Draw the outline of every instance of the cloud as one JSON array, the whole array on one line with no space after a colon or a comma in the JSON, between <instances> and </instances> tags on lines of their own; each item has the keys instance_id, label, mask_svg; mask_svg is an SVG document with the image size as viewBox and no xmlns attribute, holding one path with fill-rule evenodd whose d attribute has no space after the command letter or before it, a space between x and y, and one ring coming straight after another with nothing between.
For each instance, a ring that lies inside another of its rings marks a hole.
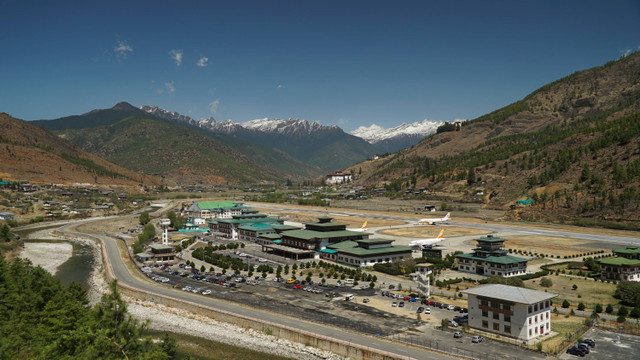
<instances>
[{"instance_id":1,"label":"cloud","mask_svg":"<svg viewBox=\"0 0 640 360\"><path fill-rule=\"evenodd\" d=\"M278 86L277 84L277 89L281 89L285 87L284 85L280 84Z\"/></svg>"},{"instance_id":2,"label":"cloud","mask_svg":"<svg viewBox=\"0 0 640 360\"><path fill-rule=\"evenodd\" d=\"M217 115L217 111L220 101L219 99L215 99L215 100L210 103L209 102L210 111L213 115Z\"/></svg>"},{"instance_id":3,"label":"cloud","mask_svg":"<svg viewBox=\"0 0 640 360\"><path fill-rule=\"evenodd\" d=\"M620 52L622 57L625 57L629 55L630 53L631 55L632 50L630 48L626 48L628 49L620 50Z\"/></svg>"},{"instance_id":4,"label":"cloud","mask_svg":"<svg viewBox=\"0 0 640 360\"><path fill-rule=\"evenodd\" d=\"M175 89L174 82L167 82L166 84L165 82L165 87L166 87L168 92L171 93L175 92Z\"/></svg>"},{"instance_id":5,"label":"cloud","mask_svg":"<svg viewBox=\"0 0 640 360\"><path fill-rule=\"evenodd\" d=\"M206 67L208 64L208 58L204 56L200 56L202 57L197 61L197 66L200 67Z\"/></svg>"},{"instance_id":6,"label":"cloud","mask_svg":"<svg viewBox=\"0 0 640 360\"><path fill-rule=\"evenodd\" d=\"M127 54L133 52L133 50L132 46L130 46L126 40L122 41L118 40L118 46L115 47L114 50L116 52L116 56L119 58L123 58L123 59L127 57Z\"/></svg>"},{"instance_id":7,"label":"cloud","mask_svg":"<svg viewBox=\"0 0 640 360\"><path fill-rule=\"evenodd\" d=\"M183 57L183 50L174 49L169 52L171 59L175 61L177 66L179 67L181 65Z\"/></svg>"}]
</instances>

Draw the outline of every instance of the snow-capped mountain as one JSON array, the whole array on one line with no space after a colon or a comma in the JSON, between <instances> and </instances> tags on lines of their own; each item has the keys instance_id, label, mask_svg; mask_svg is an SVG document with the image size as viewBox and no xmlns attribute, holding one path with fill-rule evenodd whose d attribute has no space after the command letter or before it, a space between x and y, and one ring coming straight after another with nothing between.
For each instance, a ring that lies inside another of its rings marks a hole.
<instances>
[{"instance_id":1,"label":"snow-capped mountain","mask_svg":"<svg viewBox=\"0 0 640 360\"><path fill-rule=\"evenodd\" d=\"M368 127L362 126L351 132L352 135L359 137L370 143L375 145L380 150L386 152L394 152L415 145L424 138L435 133L438 127L444 124L444 121L426 119L412 123L403 123L400 125L386 129L378 125L374 124Z\"/></svg>"},{"instance_id":2,"label":"snow-capped mountain","mask_svg":"<svg viewBox=\"0 0 640 360\"><path fill-rule=\"evenodd\" d=\"M142 105L140 109L155 116L166 120L186 123L200 127L207 128L211 128L215 126L216 122L215 118L211 117L207 118L203 118L196 120L188 116L166 110L154 105L155 106Z\"/></svg>"},{"instance_id":3,"label":"snow-capped mountain","mask_svg":"<svg viewBox=\"0 0 640 360\"><path fill-rule=\"evenodd\" d=\"M340 127L333 125L327 126L301 119L292 118L288 119L263 118L242 122L235 122L231 119L218 122L213 118L195 120L189 117L154 106L145 106L139 108L157 117L171 121L186 123L220 134L226 134L244 140L249 143L267 147L271 149L277 149L292 157L327 171L333 171L344 168L370 157L377 152L376 148L361 138L345 133Z\"/></svg>"}]
</instances>

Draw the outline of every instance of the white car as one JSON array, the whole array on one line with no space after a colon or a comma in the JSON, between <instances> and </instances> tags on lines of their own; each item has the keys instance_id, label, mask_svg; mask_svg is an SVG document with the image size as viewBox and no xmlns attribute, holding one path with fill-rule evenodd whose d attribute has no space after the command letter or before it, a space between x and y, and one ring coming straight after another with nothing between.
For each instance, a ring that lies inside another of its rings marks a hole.
<instances>
[{"instance_id":1,"label":"white car","mask_svg":"<svg viewBox=\"0 0 640 360\"><path fill-rule=\"evenodd\" d=\"M205 295L209 295L213 292L212 291L208 289L201 292L203 293L200 294Z\"/></svg>"},{"instance_id":2,"label":"white car","mask_svg":"<svg viewBox=\"0 0 640 360\"><path fill-rule=\"evenodd\" d=\"M424 310L424 314L431 314L431 309L429 308L425 308Z\"/></svg>"},{"instance_id":3,"label":"white car","mask_svg":"<svg viewBox=\"0 0 640 360\"><path fill-rule=\"evenodd\" d=\"M258 261L261 262L266 262L267 260L263 258L259 258Z\"/></svg>"}]
</instances>

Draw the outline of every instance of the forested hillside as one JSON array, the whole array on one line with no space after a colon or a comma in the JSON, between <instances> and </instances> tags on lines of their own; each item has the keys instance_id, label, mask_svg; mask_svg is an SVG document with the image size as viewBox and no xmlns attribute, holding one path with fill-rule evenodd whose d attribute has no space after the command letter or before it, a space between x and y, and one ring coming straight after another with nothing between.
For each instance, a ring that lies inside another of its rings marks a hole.
<instances>
[{"instance_id":1,"label":"forested hillside","mask_svg":"<svg viewBox=\"0 0 640 360\"><path fill-rule=\"evenodd\" d=\"M0 359L174 359L177 351L176 342L167 336L157 343L142 333L147 324L141 324L127 313L126 303L119 296L115 282L111 283L111 292L103 297L101 302L93 307L89 306L84 289L78 283L73 283L67 288L61 285L59 281L40 267L32 267L28 261L18 258L8 263L0 255Z\"/></svg>"},{"instance_id":2,"label":"forested hillside","mask_svg":"<svg viewBox=\"0 0 640 360\"><path fill-rule=\"evenodd\" d=\"M507 209L518 199L532 198L535 204L509 212L509 217L534 220L577 221L582 223L627 222L634 228L640 220L640 195L638 188L640 181L640 53L635 53L597 68L578 72L538 89L520 101L466 123L459 130L443 131L422 141L419 145L379 160L356 165L351 170L362 169L363 175L357 182L364 185L385 186L394 193L405 193L407 188L426 187L435 193L461 200L484 202L487 207Z\"/></svg>"}]
</instances>

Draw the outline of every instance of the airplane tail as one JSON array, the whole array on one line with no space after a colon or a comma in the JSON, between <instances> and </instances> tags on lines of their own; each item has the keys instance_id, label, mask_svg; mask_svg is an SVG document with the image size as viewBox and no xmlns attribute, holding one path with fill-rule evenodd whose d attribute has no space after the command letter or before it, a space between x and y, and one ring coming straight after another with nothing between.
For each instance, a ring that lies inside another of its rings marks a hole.
<instances>
[{"instance_id":1,"label":"airplane tail","mask_svg":"<svg viewBox=\"0 0 640 360\"><path fill-rule=\"evenodd\" d=\"M368 221L365 221L361 227L362 230L365 231L367 230L367 225Z\"/></svg>"},{"instance_id":2,"label":"airplane tail","mask_svg":"<svg viewBox=\"0 0 640 360\"><path fill-rule=\"evenodd\" d=\"M446 221L451 220L450 212L448 212L443 219L443 221Z\"/></svg>"},{"instance_id":3,"label":"airplane tail","mask_svg":"<svg viewBox=\"0 0 640 360\"><path fill-rule=\"evenodd\" d=\"M443 233L444 235L444 229L442 229L437 238L438 239L442 239L444 238Z\"/></svg>"}]
</instances>

